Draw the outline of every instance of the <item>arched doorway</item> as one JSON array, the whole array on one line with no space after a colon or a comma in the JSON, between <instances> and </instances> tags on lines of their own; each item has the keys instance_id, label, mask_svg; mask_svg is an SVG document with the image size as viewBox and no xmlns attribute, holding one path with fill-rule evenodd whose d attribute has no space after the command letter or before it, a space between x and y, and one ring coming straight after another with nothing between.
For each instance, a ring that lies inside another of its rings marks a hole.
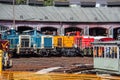
<instances>
[{"instance_id":1,"label":"arched doorway","mask_svg":"<svg viewBox=\"0 0 120 80\"><path fill-rule=\"evenodd\" d=\"M57 34L57 28L53 27L42 27L41 30L42 33L45 34L52 34L50 35L54 34L53 35Z\"/></svg>"},{"instance_id":2,"label":"arched doorway","mask_svg":"<svg viewBox=\"0 0 120 80\"><path fill-rule=\"evenodd\" d=\"M81 33L82 29L81 28L75 27L67 27L69 28L65 28L65 34L69 32L80 31Z\"/></svg>"},{"instance_id":3,"label":"arched doorway","mask_svg":"<svg viewBox=\"0 0 120 80\"><path fill-rule=\"evenodd\" d=\"M120 36L120 27L116 28L114 28L113 31L113 37L114 39L118 39L118 36Z\"/></svg>"},{"instance_id":4,"label":"arched doorway","mask_svg":"<svg viewBox=\"0 0 120 80\"><path fill-rule=\"evenodd\" d=\"M17 29L19 33L23 33L21 32L27 30L32 30L34 28L27 26L18 26L18 29Z\"/></svg>"},{"instance_id":5,"label":"arched doorway","mask_svg":"<svg viewBox=\"0 0 120 80\"><path fill-rule=\"evenodd\" d=\"M0 25L0 32L2 32L8 29L8 27L3 25Z\"/></svg>"},{"instance_id":6,"label":"arched doorway","mask_svg":"<svg viewBox=\"0 0 120 80\"><path fill-rule=\"evenodd\" d=\"M105 28L100 27L96 27L94 28L90 28L89 31L89 35L92 36L107 36L107 29Z\"/></svg>"}]
</instances>

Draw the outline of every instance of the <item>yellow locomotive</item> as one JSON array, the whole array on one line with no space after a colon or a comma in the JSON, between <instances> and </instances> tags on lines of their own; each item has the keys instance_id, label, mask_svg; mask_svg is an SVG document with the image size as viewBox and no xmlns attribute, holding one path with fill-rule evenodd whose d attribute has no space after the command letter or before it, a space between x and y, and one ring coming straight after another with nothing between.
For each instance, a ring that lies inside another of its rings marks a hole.
<instances>
[{"instance_id":1,"label":"yellow locomotive","mask_svg":"<svg viewBox=\"0 0 120 80\"><path fill-rule=\"evenodd\" d=\"M82 53L81 53L79 48L78 48L74 42L74 36L54 36L54 46L56 49L58 53L59 51L59 55L63 56L67 56L71 57L76 56L83 56Z\"/></svg>"}]
</instances>

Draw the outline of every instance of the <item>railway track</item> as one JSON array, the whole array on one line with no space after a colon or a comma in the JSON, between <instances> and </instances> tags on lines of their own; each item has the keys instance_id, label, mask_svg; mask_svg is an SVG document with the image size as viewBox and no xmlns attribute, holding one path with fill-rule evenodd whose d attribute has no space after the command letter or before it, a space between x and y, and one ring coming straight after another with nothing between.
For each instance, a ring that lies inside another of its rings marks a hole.
<instances>
[{"instance_id":1,"label":"railway track","mask_svg":"<svg viewBox=\"0 0 120 80\"><path fill-rule=\"evenodd\" d=\"M57 70L51 71L54 72L61 72L72 73L80 70L84 70L88 68L91 69L92 67L93 62L93 58L91 57L42 57L44 58L38 57L32 57L28 58L15 58L11 59L13 60L13 67L5 70L8 71L31 71L35 72L46 68L55 67L63 67ZM86 64L92 64L90 65L84 65Z\"/></svg>"},{"instance_id":2,"label":"railway track","mask_svg":"<svg viewBox=\"0 0 120 80\"><path fill-rule=\"evenodd\" d=\"M74 73L86 70L90 70L93 69L93 65L92 64L88 65L81 64L80 66L76 66L74 65L67 67L62 68L57 70L51 71L53 72L66 73Z\"/></svg>"}]
</instances>

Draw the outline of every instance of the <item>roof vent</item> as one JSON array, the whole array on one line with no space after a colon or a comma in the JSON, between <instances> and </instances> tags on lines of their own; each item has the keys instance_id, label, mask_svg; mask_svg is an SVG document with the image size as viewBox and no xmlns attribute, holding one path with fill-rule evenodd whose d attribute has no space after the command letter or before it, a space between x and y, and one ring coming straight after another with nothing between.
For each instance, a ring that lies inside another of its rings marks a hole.
<instances>
[{"instance_id":1,"label":"roof vent","mask_svg":"<svg viewBox=\"0 0 120 80\"><path fill-rule=\"evenodd\" d=\"M107 5L107 0L96 0L96 7L106 7Z\"/></svg>"},{"instance_id":2,"label":"roof vent","mask_svg":"<svg viewBox=\"0 0 120 80\"><path fill-rule=\"evenodd\" d=\"M20 19L23 19L23 15L20 15Z\"/></svg>"},{"instance_id":3,"label":"roof vent","mask_svg":"<svg viewBox=\"0 0 120 80\"><path fill-rule=\"evenodd\" d=\"M80 0L69 0L69 4L71 7L76 6L80 6L81 2L80 4Z\"/></svg>"},{"instance_id":4,"label":"roof vent","mask_svg":"<svg viewBox=\"0 0 120 80\"><path fill-rule=\"evenodd\" d=\"M70 16L70 20L73 20L75 18L71 17Z\"/></svg>"},{"instance_id":5,"label":"roof vent","mask_svg":"<svg viewBox=\"0 0 120 80\"><path fill-rule=\"evenodd\" d=\"M48 19L48 17L46 16L43 18Z\"/></svg>"}]
</instances>

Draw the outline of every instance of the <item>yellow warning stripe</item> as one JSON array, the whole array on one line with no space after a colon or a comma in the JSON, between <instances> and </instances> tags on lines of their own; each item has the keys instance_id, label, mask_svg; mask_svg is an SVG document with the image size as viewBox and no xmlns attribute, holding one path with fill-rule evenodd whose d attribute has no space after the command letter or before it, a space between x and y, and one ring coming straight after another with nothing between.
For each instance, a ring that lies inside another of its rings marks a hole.
<instances>
[{"instance_id":1,"label":"yellow warning stripe","mask_svg":"<svg viewBox=\"0 0 120 80\"><path fill-rule=\"evenodd\" d=\"M2 42L2 46L4 49L9 42L8 40L4 45Z\"/></svg>"}]
</instances>

